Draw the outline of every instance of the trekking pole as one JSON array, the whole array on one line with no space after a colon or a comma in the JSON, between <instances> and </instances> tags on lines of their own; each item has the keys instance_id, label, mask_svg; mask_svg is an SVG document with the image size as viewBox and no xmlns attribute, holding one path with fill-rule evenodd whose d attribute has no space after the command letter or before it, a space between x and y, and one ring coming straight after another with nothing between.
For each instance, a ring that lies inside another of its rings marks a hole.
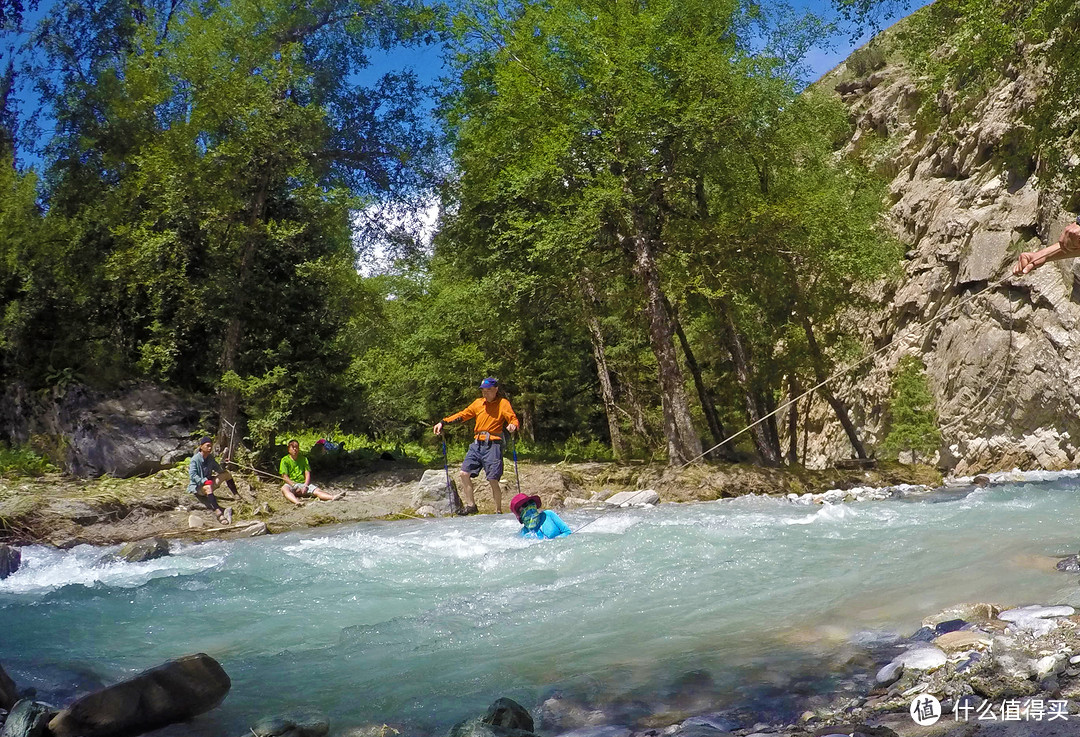
<instances>
[{"instance_id":1,"label":"trekking pole","mask_svg":"<svg viewBox=\"0 0 1080 737\"><path fill-rule=\"evenodd\" d=\"M444 433L439 433L442 437L442 448L444 456L444 468L446 476L446 481L448 492L448 500L449 510L451 514L455 513L459 506L456 494L451 484L448 466L448 459L447 446Z\"/></svg>"},{"instance_id":2,"label":"trekking pole","mask_svg":"<svg viewBox=\"0 0 1080 737\"><path fill-rule=\"evenodd\" d=\"M512 449L517 487L518 494L521 494L520 479L518 471L518 464L516 450L516 438L514 433L511 433Z\"/></svg>"}]
</instances>

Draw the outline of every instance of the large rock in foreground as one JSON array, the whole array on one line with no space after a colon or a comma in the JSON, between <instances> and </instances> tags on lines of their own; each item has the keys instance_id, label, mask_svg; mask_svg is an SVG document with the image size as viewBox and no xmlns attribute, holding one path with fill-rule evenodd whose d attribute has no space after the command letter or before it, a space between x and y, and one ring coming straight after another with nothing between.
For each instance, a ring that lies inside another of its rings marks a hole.
<instances>
[{"instance_id":1,"label":"large rock in foreground","mask_svg":"<svg viewBox=\"0 0 1080 737\"><path fill-rule=\"evenodd\" d=\"M223 701L231 686L230 679L218 662L204 654L200 653L173 660L144 672L134 678L84 697L59 713L50 721L48 727L54 737L122 737L139 734L192 718L217 706Z\"/></svg>"}]
</instances>

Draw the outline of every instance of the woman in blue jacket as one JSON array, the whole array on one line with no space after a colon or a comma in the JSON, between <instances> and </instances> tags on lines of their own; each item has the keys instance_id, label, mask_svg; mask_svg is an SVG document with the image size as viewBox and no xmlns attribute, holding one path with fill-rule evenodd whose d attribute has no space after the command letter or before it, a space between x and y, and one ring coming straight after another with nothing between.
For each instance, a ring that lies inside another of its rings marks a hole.
<instances>
[{"instance_id":1,"label":"woman in blue jacket","mask_svg":"<svg viewBox=\"0 0 1080 737\"><path fill-rule=\"evenodd\" d=\"M555 512L548 510L541 511L541 498L536 495L530 496L519 492L511 501L510 508L517 518L523 525L519 535L529 537L535 537L541 539L552 539L571 535L571 530Z\"/></svg>"}]
</instances>

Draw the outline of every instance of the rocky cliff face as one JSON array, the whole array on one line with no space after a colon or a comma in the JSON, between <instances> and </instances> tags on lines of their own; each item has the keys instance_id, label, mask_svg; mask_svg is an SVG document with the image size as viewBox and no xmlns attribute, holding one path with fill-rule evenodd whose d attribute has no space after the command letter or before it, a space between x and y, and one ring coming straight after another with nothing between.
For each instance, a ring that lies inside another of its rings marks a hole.
<instances>
[{"instance_id":1,"label":"rocky cliff face","mask_svg":"<svg viewBox=\"0 0 1080 737\"><path fill-rule=\"evenodd\" d=\"M924 362L941 421L943 441L938 460L942 467L958 475L1019 467L1057 469L1075 466L1080 438L1080 367L1075 360L1080 318L1080 284L1071 259L1051 264L1020 278L1007 277L1018 252L1034 250L1055 240L1074 216L1058 207L1061 197L1039 183L1039 161L1028 154L1021 117L1038 85L1038 71L1014 72L978 103L969 122L954 130L916 122L925 98L902 61L855 80L845 64L827 74L817 85L840 96L849 109L856 128L845 152L865 156L891 178L888 226L907 247L901 280L879 286L874 297L881 308L868 327L872 351L890 345L860 372L842 381L840 394L852 404L853 414L871 446L882 439L891 373L905 354L918 354ZM851 455L851 447L829 408L820 401L812 403L806 464L817 468Z\"/></svg>"},{"instance_id":2,"label":"rocky cliff face","mask_svg":"<svg viewBox=\"0 0 1080 737\"><path fill-rule=\"evenodd\" d=\"M891 179L888 225L907 247L902 278L873 294L881 307L869 326L872 351L898 341L838 387L871 446L881 439L891 373L905 354L921 355L936 400L943 437L938 462L956 475L1018 467L1059 469L1080 463L1080 368L1075 357L1080 334L1080 285L1071 260L1051 263L1025 277L1006 278L1019 250L1034 250L1055 241L1074 215L1059 209L1060 196L1039 182L1039 161L1026 154L1025 131L1020 119L1039 82L1037 71L1012 73L979 102L969 122L953 130L916 123L924 98L902 61L855 80L844 64L817 83L843 99L857 127L846 151L866 156ZM816 468L852 454L845 435L823 401L813 402L805 463ZM944 316L930 327L919 327L936 316Z\"/></svg>"}]
</instances>

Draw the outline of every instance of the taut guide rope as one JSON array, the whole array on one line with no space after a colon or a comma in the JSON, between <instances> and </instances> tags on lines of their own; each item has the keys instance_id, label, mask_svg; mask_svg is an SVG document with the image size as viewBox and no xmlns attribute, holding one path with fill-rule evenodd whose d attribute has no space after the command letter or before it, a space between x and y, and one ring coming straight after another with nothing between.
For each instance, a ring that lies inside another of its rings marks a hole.
<instances>
[{"instance_id":1,"label":"taut guide rope","mask_svg":"<svg viewBox=\"0 0 1080 737\"><path fill-rule=\"evenodd\" d=\"M943 319L954 311L978 297L1000 286L1014 275L1010 273L990 284L923 322L915 325L900 336L856 362L842 368L798 396L782 404L777 408L695 457L678 467L681 470L703 458L708 454L723 446L742 434L772 417L822 387L864 364L879 354L885 352L896 344L914 337L918 331Z\"/></svg>"}]
</instances>

